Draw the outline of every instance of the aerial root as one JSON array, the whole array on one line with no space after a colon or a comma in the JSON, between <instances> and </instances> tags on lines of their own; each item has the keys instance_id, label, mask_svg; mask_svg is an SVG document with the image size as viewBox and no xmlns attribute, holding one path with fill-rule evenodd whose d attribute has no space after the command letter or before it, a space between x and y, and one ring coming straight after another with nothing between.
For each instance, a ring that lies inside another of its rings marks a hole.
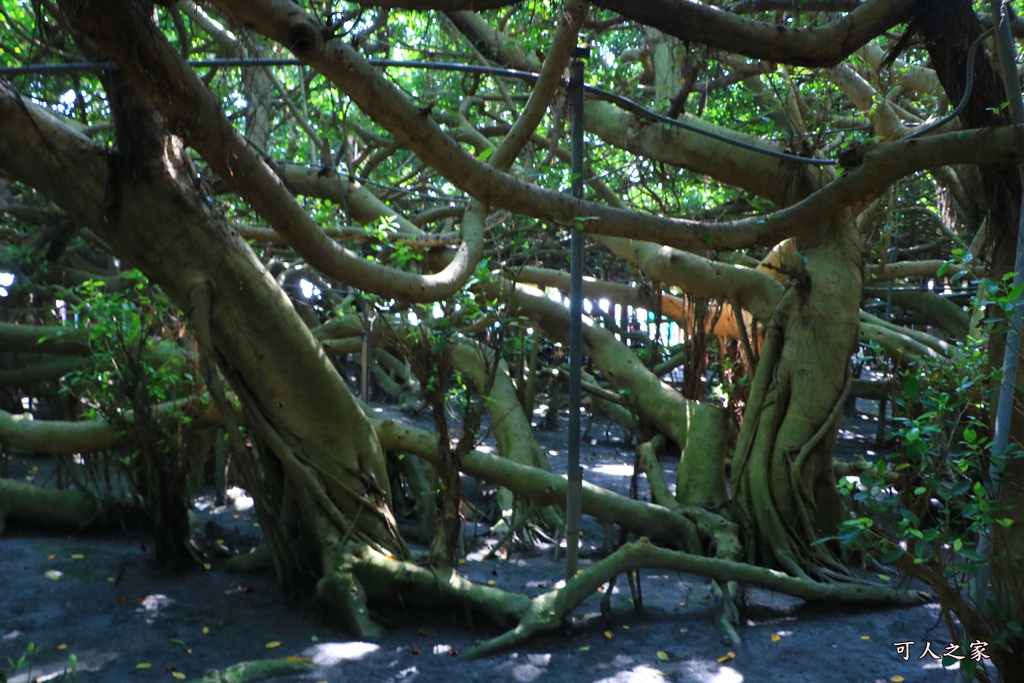
<instances>
[{"instance_id":1,"label":"aerial root","mask_svg":"<svg viewBox=\"0 0 1024 683\"><path fill-rule=\"evenodd\" d=\"M710 584L715 603L715 612L714 621L723 635L723 641L733 648L741 646L741 639L738 632L740 617L736 601L739 590L738 584L734 581L722 582L715 580Z\"/></svg>"}]
</instances>

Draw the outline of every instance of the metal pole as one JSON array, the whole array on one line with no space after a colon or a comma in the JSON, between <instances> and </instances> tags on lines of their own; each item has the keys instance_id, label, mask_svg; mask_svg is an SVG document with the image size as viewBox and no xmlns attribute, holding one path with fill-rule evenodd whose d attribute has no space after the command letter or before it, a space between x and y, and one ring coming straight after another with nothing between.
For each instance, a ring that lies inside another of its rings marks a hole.
<instances>
[{"instance_id":1,"label":"metal pole","mask_svg":"<svg viewBox=\"0 0 1024 683\"><path fill-rule=\"evenodd\" d=\"M568 449L566 520L566 580L571 579L576 574L579 550L581 509L582 471L580 464L580 432L581 378L583 349L582 332L582 282L583 234L576 224L571 227L570 266L569 436ZM589 56L588 48L576 47L571 64L568 94L572 112L571 141L571 151L572 195L577 198L583 197L584 144L583 134L584 74L584 59Z\"/></svg>"},{"instance_id":2,"label":"metal pole","mask_svg":"<svg viewBox=\"0 0 1024 683\"><path fill-rule=\"evenodd\" d=\"M364 300L363 305L363 319L364 329L362 333L361 366L361 398L364 404L369 402L370 392L369 381L370 383L370 358L372 351L372 328L373 320L371 317L371 308L368 300Z\"/></svg>"}]
</instances>

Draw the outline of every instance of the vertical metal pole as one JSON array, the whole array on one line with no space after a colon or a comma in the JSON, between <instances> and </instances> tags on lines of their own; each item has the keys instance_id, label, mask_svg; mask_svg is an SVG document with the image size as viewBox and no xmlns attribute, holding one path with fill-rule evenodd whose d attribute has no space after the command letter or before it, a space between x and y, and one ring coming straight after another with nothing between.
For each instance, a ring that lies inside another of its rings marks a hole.
<instances>
[{"instance_id":1,"label":"vertical metal pole","mask_svg":"<svg viewBox=\"0 0 1024 683\"><path fill-rule=\"evenodd\" d=\"M566 518L566 580L571 579L576 574L579 550L581 511L582 472L580 464L580 432L581 378L583 349L582 332L582 283L583 233L574 224L571 229L570 260L570 324L569 427ZM568 91L572 111L571 150L572 196L581 199L583 192L584 148L583 132L584 76L584 59L589 56L589 49L577 47L574 52L570 70L570 79Z\"/></svg>"},{"instance_id":2,"label":"vertical metal pole","mask_svg":"<svg viewBox=\"0 0 1024 683\"><path fill-rule=\"evenodd\" d=\"M878 446L883 446L885 442L886 419L887 403L887 395L883 394L878 403L876 442ZM892 227L888 225L885 228L886 263L891 264L894 262L897 248L893 241ZM886 301L885 318L886 322L892 322L893 279L888 281Z\"/></svg>"},{"instance_id":3,"label":"vertical metal pole","mask_svg":"<svg viewBox=\"0 0 1024 683\"><path fill-rule=\"evenodd\" d=\"M364 301L363 306L363 318L364 330L362 334L361 365L361 398L364 403L368 403L369 399L370 356L372 352L372 338L371 334L372 328L372 320L370 316L371 308L368 301Z\"/></svg>"}]
</instances>

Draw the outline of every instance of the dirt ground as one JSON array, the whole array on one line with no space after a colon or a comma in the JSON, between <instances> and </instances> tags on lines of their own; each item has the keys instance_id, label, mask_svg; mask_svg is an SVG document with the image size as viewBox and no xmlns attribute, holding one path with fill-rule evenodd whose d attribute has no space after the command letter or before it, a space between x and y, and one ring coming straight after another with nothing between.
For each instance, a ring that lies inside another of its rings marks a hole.
<instances>
[{"instance_id":1,"label":"dirt ground","mask_svg":"<svg viewBox=\"0 0 1024 683\"><path fill-rule=\"evenodd\" d=\"M713 623L708 581L700 577L652 570L641 571L642 609L635 609L628 583L621 578L612 596L613 620L607 624L599 614L599 594L579 607L566 631L533 641L524 648L469 662L457 655L497 632L462 615L399 611L381 614L389 626L387 638L375 643L355 642L301 605L287 604L270 575L232 575L213 557L209 566L180 574L161 574L152 567L152 545L144 534L113 531L58 535L12 524L0 541L0 671L10 683L75 678L88 681L196 681L206 672L246 661L293 656L313 659L315 670L275 678L280 681L329 682L538 681L629 683L672 681L690 683L956 681L959 674L924 653L926 642L937 656L947 651L949 636L935 604L892 610L840 610L757 589L749 590L742 647L727 648ZM470 552L461 568L466 578L536 595L549 589L564 576L564 559L550 550L515 551L495 559L484 559L481 551ZM632 448L618 440L604 441L603 430L594 428L595 440L583 448L586 479L613 489L627 491L633 463ZM242 496L226 506L196 511L231 551L247 552L258 540L255 516ZM844 449L862 452L871 448L874 421L850 419L843 426ZM582 566L599 559L604 533L593 520L586 520ZM556 469L564 464L563 436L540 433ZM9 476L25 478L42 458L11 460ZM480 535L467 540L483 549L495 540ZM669 482L675 481L670 458L664 460ZM914 642L900 651L895 644Z\"/></svg>"}]
</instances>

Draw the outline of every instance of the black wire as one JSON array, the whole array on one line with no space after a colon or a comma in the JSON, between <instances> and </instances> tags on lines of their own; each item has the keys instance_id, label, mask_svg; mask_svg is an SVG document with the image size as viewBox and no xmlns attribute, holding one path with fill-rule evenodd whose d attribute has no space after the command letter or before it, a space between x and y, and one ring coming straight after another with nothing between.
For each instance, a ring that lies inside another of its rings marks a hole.
<instances>
[{"instance_id":1,"label":"black wire","mask_svg":"<svg viewBox=\"0 0 1024 683\"><path fill-rule=\"evenodd\" d=\"M965 91L959 103L949 114L935 122L903 138L905 140L914 139L942 126L956 118L966 106L972 93L974 82L974 62L977 51L983 40L995 31L997 27L992 27L979 35L969 48L967 57Z\"/></svg>"},{"instance_id":2,"label":"black wire","mask_svg":"<svg viewBox=\"0 0 1024 683\"><path fill-rule=\"evenodd\" d=\"M773 150L706 130L691 124L656 113L627 98L587 84L583 90L597 100L607 101L646 120L672 126L750 151L800 163L825 166L837 164L836 160L816 159ZM539 74L526 71L477 65L401 60L369 59L369 63L375 67L427 69L479 74L495 77L509 77L532 83L538 80ZM116 63L108 62L77 62L62 64L42 64L17 67L0 67L0 76L34 73L48 75L117 69ZM293 58L270 58L266 59L226 58L222 59L192 60L187 63L193 67L289 66L304 65L303 61Z\"/></svg>"},{"instance_id":3,"label":"black wire","mask_svg":"<svg viewBox=\"0 0 1024 683\"><path fill-rule=\"evenodd\" d=\"M754 144L734 139L652 111L627 98L594 86L584 85L585 92L596 99L609 102L646 120L672 126L750 151L800 163L823 166L836 165L836 160L816 159L764 148ZM539 79L538 73L488 66L406 60L369 59L371 65L383 68L409 68L480 74L495 77L509 77L533 83ZM970 47L967 57L965 91L956 108L943 118L903 138L907 140L919 137L946 124L957 117L967 104L972 93L974 82L974 63L977 51L983 40L995 31L995 26L980 34ZM78 62L63 64L42 64L17 67L0 67L0 76L29 73L56 74L115 69L116 65L111 62ZM293 58L221 58L223 59L192 60L188 62L192 67L289 66L304 65L301 60Z\"/></svg>"}]
</instances>

